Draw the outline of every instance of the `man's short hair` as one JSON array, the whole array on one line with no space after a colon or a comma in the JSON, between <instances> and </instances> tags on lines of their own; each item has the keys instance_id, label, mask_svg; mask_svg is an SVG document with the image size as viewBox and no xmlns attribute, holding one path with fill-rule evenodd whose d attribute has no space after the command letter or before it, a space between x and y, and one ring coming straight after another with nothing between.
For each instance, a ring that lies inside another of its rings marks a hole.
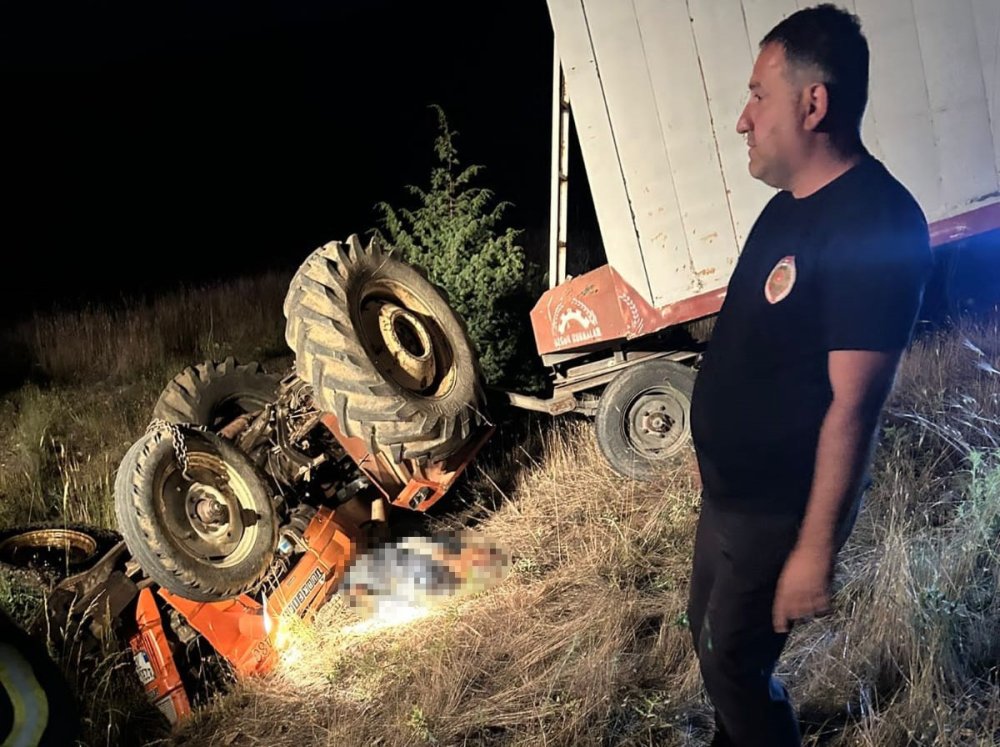
<instances>
[{"instance_id":1,"label":"man's short hair","mask_svg":"<svg viewBox=\"0 0 1000 747\"><path fill-rule=\"evenodd\" d=\"M828 133L835 148L845 156L860 149L860 126L867 102L869 77L869 48L858 17L831 4L827 3L796 12L779 23L761 40L760 47L775 43L782 45L789 65L799 67L811 67L817 70L828 91L828 112L816 130Z\"/></svg>"}]
</instances>

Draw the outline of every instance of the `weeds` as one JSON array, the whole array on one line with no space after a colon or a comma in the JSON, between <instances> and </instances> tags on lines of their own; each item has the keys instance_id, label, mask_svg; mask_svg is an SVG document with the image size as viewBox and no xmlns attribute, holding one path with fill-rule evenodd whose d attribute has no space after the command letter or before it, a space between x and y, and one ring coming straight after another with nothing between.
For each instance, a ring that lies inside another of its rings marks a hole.
<instances>
[{"instance_id":1,"label":"weeds","mask_svg":"<svg viewBox=\"0 0 1000 747\"><path fill-rule=\"evenodd\" d=\"M84 705L88 744L185 744L532 745L705 745L712 724L684 615L699 497L693 468L679 468L651 485L621 480L602 463L587 424L531 420L514 438L501 433L431 523L438 529L467 525L513 550L513 572L501 586L407 626L349 639L342 632L351 615L337 603L326 605L313 628L296 640L298 655L272 677L241 683L170 737L137 689L126 657L108 656L87 667L69 651L57 653ZM778 669L800 710L807 747L947 745L986 747L1000 740L1000 379L1000 336L996 327L967 327L919 340L905 358L883 425L871 490L837 566L834 615L794 628ZM196 296L182 294L132 311L50 320L20 338L33 350L38 377L0 402L7 428L0 436L0 520L6 524L44 518L111 523L111 479L121 455L143 428L159 389L183 366L219 353L278 353L267 312L243 322L237 300L252 284L197 296L209 312L184 320ZM41 599L0 573L0 604L24 622Z\"/></svg>"}]
</instances>

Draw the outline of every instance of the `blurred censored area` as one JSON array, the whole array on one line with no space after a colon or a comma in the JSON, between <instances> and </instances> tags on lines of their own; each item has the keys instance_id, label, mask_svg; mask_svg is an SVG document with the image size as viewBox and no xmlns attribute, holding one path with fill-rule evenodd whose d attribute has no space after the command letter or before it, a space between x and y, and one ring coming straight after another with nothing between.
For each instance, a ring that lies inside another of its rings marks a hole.
<instances>
[{"instance_id":1,"label":"blurred censored area","mask_svg":"<svg viewBox=\"0 0 1000 747\"><path fill-rule=\"evenodd\" d=\"M340 592L346 603L364 620L391 617L405 610L431 609L459 597L467 596L492 587L504 579L510 570L510 555L505 549L476 534L466 532L434 535L430 537L411 536L379 546L360 557L347 571Z\"/></svg>"}]
</instances>

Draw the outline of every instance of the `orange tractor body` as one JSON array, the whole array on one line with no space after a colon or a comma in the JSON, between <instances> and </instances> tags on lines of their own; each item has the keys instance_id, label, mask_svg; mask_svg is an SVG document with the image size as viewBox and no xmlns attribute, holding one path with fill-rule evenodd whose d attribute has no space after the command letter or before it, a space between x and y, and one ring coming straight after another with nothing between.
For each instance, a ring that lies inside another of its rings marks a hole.
<instances>
[{"instance_id":1,"label":"orange tractor body","mask_svg":"<svg viewBox=\"0 0 1000 747\"><path fill-rule=\"evenodd\" d=\"M152 585L140 589L136 609L136 630L129 638L136 670L149 698L174 724L191 714L191 702L173 655L171 642L164 625L163 615L171 608L182 615L185 622L208 642L217 654L227 660L238 676L262 675L272 670L279 661L281 651L279 629L282 620L292 615L309 622L339 588L345 573L364 543L364 533L354 517L321 505L301 537L304 551L272 591L259 600L247 594L218 602L196 602ZM443 461L422 465L407 461L399 464L367 449L361 439L345 436L333 415L325 413L321 420L382 495L374 499L412 510L425 511L443 496L494 432L493 426L486 426L457 453Z\"/></svg>"}]
</instances>

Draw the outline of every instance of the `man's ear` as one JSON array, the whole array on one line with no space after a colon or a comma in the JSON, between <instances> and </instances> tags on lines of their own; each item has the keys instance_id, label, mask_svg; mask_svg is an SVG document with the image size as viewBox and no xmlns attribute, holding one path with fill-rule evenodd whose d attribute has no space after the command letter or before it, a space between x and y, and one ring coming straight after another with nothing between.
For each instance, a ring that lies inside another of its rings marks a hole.
<instances>
[{"instance_id":1,"label":"man's ear","mask_svg":"<svg viewBox=\"0 0 1000 747\"><path fill-rule=\"evenodd\" d=\"M813 83L803 90L805 116L803 122L804 129L815 132L828 113L829 95L826 85L822 83Z\"/></svg>"}]
</instances>

